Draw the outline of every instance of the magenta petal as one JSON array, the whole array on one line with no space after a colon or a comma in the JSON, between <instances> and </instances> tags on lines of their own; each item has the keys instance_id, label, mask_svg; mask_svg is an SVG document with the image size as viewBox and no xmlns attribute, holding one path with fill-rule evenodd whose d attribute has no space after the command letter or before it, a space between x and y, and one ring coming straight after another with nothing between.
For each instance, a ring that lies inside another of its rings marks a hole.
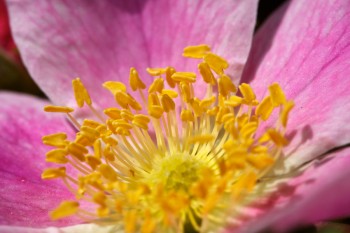
<instances>
[{"instance_id":1,"label":"magenta petal","mask_svg":"<svg viewBox=\"0 0 350 233\"><path fill-rule=\"evenodd\" d=\"M252 83L259 96L263 95L268 85L278 81L285 91L288 98L295 99L295 109L291 112L288 134L292 135L296 133L287 151L290 156L289 165L297 165L313 158L333 148L350 142L350 93L349 89L350 83L349 75L350 71L350 0L336 0L334 1L311 1L306 4L301 1L291 1L276 12L260 30L254 40L251 55L245 70L243 81Z\"/></svg>"},{"instance_id":2,"label":"magenta petal","mask_svg":"<svg viewBox=\"0 0 350 233\"><path fill-rule=\"evenodd\" d=\"M63 233L65 232L57 228L53 228L53 227L43 229L37 228L20 227L10 226L0 226L0 232L3 233Z\"/></svg>"},{"instance_id":3,"label":"magenta petal","mask_svg":"<svg viewBox=\"0 0 350 233\"><path fill-rule=\"evenodd\" d=\"M292 179L288 182L289 192L279 193L274 193L274 203L280 202L278 207L271 205L270 208L265 208L265 213L249 222L241 228L241 232L249 233L262 232L267 229L274 230L271 232L285 232L297 226L314 223L325 220L330 220L338 218L345 217L350 215L350 184L348 180L350 176L350 149L349 148L339 151L320 161L315 163L302 174ZM231 232L229 227L227 232ZM282 200L275 200L279 198Z\"/></svg>"},{"instance_id":4,"label":"magenta petal","mask_svg":"<svg viewBox=\"0 0 350 233\"><path fill-rule=\"evenodd\" d=\"M45 153L50 149L41 143L41 137L47 134L59 132L74 132L63 116L50 114L46 113L41 110L47 102L32 97L7 93L0 93L1 104L0 109L0 149L1 153L0 174L0 225L11 225L31 227L32 226L39 227L61 225L68 225L78 221L73 219L63 221L53 222L49 219L48 212L57 206L62 200L66 199L73 198L60 181L43 181L40 176L45 167L54 166L45 163Z\"/></svg>"},{"instance_id":5,"label":"magenta petal","mask_svg":"<svg viewBox=\"0 0 350 233\"><path fill-rule=\"evenodd\" d=\"M257 0L234 1L230 0L216 1L207 0L169 1L165 0L91 1L78 0L74 1L24 1L8 0L8 4L13 32L24 61L32 76L44 91L55 103L64 104L71 104L73 97L71 93L71 80L77 76L82 78L96 103L103 106L114 100L100 87L101 83L107 80L118 80L127 81L131 66L141 69L151 66L180 65L179 69L184 69L185 63L180 59L183 47L194 44L205 43L212 45L214 51L228 58L230 62L234 64L230 73L238 78L246 59L250 47L256 14ZM148 77L143 80L149 84L153 79Z\"/></svg>"}]
</instances>

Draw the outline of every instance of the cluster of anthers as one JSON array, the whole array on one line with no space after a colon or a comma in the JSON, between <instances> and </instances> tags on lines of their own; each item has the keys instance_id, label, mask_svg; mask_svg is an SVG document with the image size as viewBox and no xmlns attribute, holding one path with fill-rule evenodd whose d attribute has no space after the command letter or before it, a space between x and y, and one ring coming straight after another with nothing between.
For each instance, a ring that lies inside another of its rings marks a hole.
<instances>
[{"instance_id":1,"label":"cluster of anthers","mask_svg":"<svg viewBox=\"0 0 350 233\"><path fill-rule=\"evenodd\" d=\"M243 83L237 89L225 71L229 65L223 58L210 52L210 48L206 45L185 47L183 56L200 60L197 72L177 72L173 67L161 68L148 68L147 72L155 79L147 89L134 68L130 69L130 88L138 94L143 103L139 103L121 82L110 81L103 84L113 95L119 107L115 106L99 111L93 107L88 92L78 77L73 82L73 88L78 107L88 106L94 115L93 119L85 119L80 123L71 113L74 108L59 106L46 106L44 111L65 113L78 130L74 138L68 140L66 134L62 132L42 137L44 144L56 147L46 154L46 161L62 165L46 169L42 174L43 179L62 179L66 186L75 195L76 200L64 201L54 210L50 214L53 219L76 215L87 221L113 224L122 223L126 232L185 232L191 228L198 232L205 232L217 223L223 224L228 214L232 215L238 208L246 203L247 197L256 195L259 191L259 180L273 169L275 162L281 155L283 147L288 143L284 135L289 113L294 105L292 101L287 101L285 96L279 85L275 83L268 87L269 94L259 103L250 85ZM207 85L206 95L202 100L194 96L197 73L199 74ZM267 129L261 129L260 124L269 119L275 108L279 110L275 123ZM87 202L96 207L93 211L81 207L82 202Z\"/></svg>"}]
</instances>

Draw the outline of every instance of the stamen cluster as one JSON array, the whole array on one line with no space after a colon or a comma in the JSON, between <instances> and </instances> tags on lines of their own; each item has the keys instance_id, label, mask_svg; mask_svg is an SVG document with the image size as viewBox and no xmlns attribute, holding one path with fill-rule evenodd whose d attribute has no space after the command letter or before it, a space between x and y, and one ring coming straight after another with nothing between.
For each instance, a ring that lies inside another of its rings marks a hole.
<instances>
[{"instance_id":1,"label":"stamen cluster","mask_svg":"<svg viewBox=\"0 0 350 233\"><path fill-rule=\"evenodd\" d=\"M197 231L205 232L216 222L222 223L227 215L243 204L249 195L254 195L260 179L273 168L284 147L288 143L284 135L289 113L294 104L287 100L279 85L275 83L269 87L269 93L262 101L258 101L251 87L247 84L243 83L237 88L225 71L229 66L228 62L220 56L212 53L207 45L185 47L183 56L200 60L197 72L176 71L173 67L147 69L148 74L155 79L147 89L135 68L130 68L129 87L120 82L112 81L106 82L102 85L115 97L116 105L101 111L94 108L88 92L79 78L73 80L73 88L77 104L80 108L88 106L93 114L91 119L85 119L81 122L72 116L73 108L61 106L46 106L44 111L65 113L78 130L74 138L68 139L66 134L62 132L42 137L44 144L55 147L46 154L46 161L62 165L46 169L42 174L43 179L61 179L75 196L76 200L63 201L60 206L50 213L52 219L57 219L75 214L90 222L123 223L126 232L183 232L188 224ZM195 89L198 73L207 85L206 95L202 99L195 96ZM275 108L279 108L278 118L274 125L265 130L259 128L262 122L267 121ZM97 211L86 210L80 207L83 202L91 203ZM137 99L143 100L140 104ZM131 94L129 88L135 93Z\"/></svg>"}]
</instances>

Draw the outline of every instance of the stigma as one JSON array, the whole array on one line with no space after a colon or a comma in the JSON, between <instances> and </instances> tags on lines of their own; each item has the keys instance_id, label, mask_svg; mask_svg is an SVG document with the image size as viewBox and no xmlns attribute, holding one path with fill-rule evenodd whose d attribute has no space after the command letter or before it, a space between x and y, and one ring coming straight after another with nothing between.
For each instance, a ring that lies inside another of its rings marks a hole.
<instances>
[{"instance_id":1,"label":"stigma","mask_svg":"<svg viewBox=\"0 0 350 233\"><path fill-rule=\"evenodd\" d=\"M75 215L81 217L84 221L102 224L122 224L127 232L187 232L189 227L196 232L206 232L224 225L226 220L252 199L261 194L260 180L275 168L278 160L282 157L283 149L288 143L284 135L290 110L294 107L293 101L288 100L277 82L270 85L266 96L262 100L258 100L251 86L245 82L236 87L227 71L229 63L223 58L213 53L208 45L187 46L182 53L184 57L198 60L198 69L193 71L177 70L173 67L155 68L146 68L147 73L155 80L149 86L145 85L135 68L130 68L129 85L115 81L109 81L102 84L115 100L115 105L103 110L94 107L88 91L80 79L76 78L71 82L78 108L90 108L92 118L79 120L74 117L74 108L63 106L45 106L44 111L66 114L78 131L71 139L64 131L42 137L43 143L53 147L46 155L46 161L57 165L43 171L42 179L61 179L67 189L75 195L75 200L63 200L61 204L49 214L53 220ZM198 97L195 93L199 79L203 80L206 92L204 97Z\"/></svg>"}]
</instances>

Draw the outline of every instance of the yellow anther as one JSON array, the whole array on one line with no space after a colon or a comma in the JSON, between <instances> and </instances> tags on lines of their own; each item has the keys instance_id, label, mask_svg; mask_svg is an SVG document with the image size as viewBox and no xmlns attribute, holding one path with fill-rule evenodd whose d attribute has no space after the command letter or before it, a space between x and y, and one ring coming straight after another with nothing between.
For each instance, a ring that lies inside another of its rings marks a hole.
<instances>
[{"instance_id":1,"label":"yellow anther","mask_svg":"<svg viewBox=\"0 0 350 233\"><path fill-rule=\"evenodd\" d=\"M223 123L224 121L225 123L229 121L232 122L231 120L235 120L235 116L234 113L227 113L223 115L221 119Z\"/></svg>"},{"instance_id":2,"label":"yellow anther","mask_svg":"<svg viewBox=\"0 0 350 233\"><path fill-rule=\"evenodd\" d=\"M129 104L134 110L138 111L142 110L142 107L140 103L135 100L132 96L128 94L130 96L131 100Z\"/></svg>"},{"instance_id":3,"label":"yellow anther","mask_svg":"<svg viewBox=\"0 0 350 233\"><path fill-rule=\"evenodd\" d=\"M114 161L115 160L115 156L110 145L107 145L103 150L103 154L106 160L110 161Z\"/></svg>"},{"instance_id":4,"label":"yellow anther","mask_svg":"<svg viewBox=\"0 0 350 233\"><path fill-rule=\"evenodd\" d=\"M257 181L257 176L254 172L250 172L248 173L244 173L237 182L233 185L234 191L233 193L236 197L243 194L245 192L250 192L254 187Z\"/></svg>"},{"instance_id":5,"label":"yellow anther","mask_svg":"<svg viewBox=\"0 0 350 233\"><path fill-rule=\"evenodd\" d=\"M91 101L90 94L89 96L88 92L83 84L80 79L81 78L77 78L73 80L72 79L72 84L75 97L77 104L79 107L83 107L85 103L89 105L91 105L92 102Z\"/></svg>"},{"instance_id":6,"label":"yellow anther","mask_svg":"<svg viewBox=\"0 0 350 233\"><path fill-rule=\"evenodd\" d=\"M219 110L219 107L217 106L213 107L215 108L209 109L207 110L206 113L211 116L213 116L217 114Z\"/></svg>"},{"instance_id":7,"label":"yellow anther","mask_svg":"<svg viewBox=\"0 0 350 233\"><path fill-rule=\"evenodd\" d=\"M74 110L73 108L62 106L57 106L47 105L49 106L45 106L44 109L45 112L53 112L68 113L73 112Z\"/></svg>"},{"instance_id":8,"label":"yellow anther","mask_svg":"<svg viewBox=\"0 0 350 233\"><path fill-rule=\"evenodd\" d=\"M204 56L204 60L214 72L220 75L223 74L223 70L227 69L229 65L227 61L223 58L217 55L212 53L209 53Z\"/></svg>"},{"instance_id":9,"label":"yellow anther","mask_svg":"<svg viewBox=\"0 0 350 233\"><path fill-rule=\"evenodd\" d=\"M274 163L275 160L273 158L266 154L260 154L256 155L250 155L247 157L247 161L254 167L257 169L261 170L266 168Z\"/></svg>"},{"instance_id":10,"label":"yellow anther","mask_svg":"<svg viewBox=\"0 0 350 233\"><path fill-rule=\"evenodd\" d=\"M127 122L123 119L119 119L121 120L114 120L113 122L113 126L117 128L118 127L124 128L124 129L128 130L132 129L133 126L131 126L133 125Z\"/></svg>"},{"instance_id":11,"label":"yellow anther","mask_svg":"<svg viewBox=\"0 0 350 233\"><path fill-rule=\"evenodd\" d=\"M80 130L81 132L82 133L88 137L91 138L97 139L100 135L100 133L95 129L91 127L87 126L82 126Z\"/></svg>"},{"instance_id":12,"label":"yellow anther","mask_svg":"<svg viewBox=\"0 0 350 233\"><path fill-rule=\"evenodd\" d=\"M215 103L216 99L216 95L215 97L214 95L210 97L202 100L200 103L200 107L204 109L207 109L208 108Z\"/></svg>"},{"instance_id":13,"label":"yellow anther","mask_svg":"<svg viewBox=\"0 0 350 233\"><path fill-rule=\"evenodd\" d=\"M222 117L226 114L230 112L230 109L226 107L220 107L216 116L216 121L218 124L222 123Z\"/></svg>"},{"instance_id":14,"label":"yellow anther","mask_svg":"<svg viewBox=\"0 0 350 233\"><path fill-rule=\"evenodd\" d=\"M66 176L66 168L64 167L61 167L57 168L48 168L44 170L41 176L42 179L52 179L61 178Z\"/></svg>"},{"instance_id":15,"label":"yellow anther","mask_svg":"<svg viewBox=\"0 0 350 233\"><path fill-rule=\"evenodd\" d=\"M190 138L188 142L189 143L191 144L196 143L208 143L214 140L216 138L212 135L208 134L203 134L205 135L197 135L193 137Z\"/></svg>"},{"instance_id":16,"label":"yellow anther","mask_svg":"<svg viewBox=\"0 0 350 233\"><path fill-rule=\"evenodd\" d=\"M163 107L158 105L152 105L148 106L148 111L149 115L157 119L159 119L162 115L164 111Z\"/></svg>"},{"instance_id":17,"label":"yellow anther","mask_svg":"<svg viewBox=\"0 0 350 233\"><path fill-rule=\"evenodd\" d=\"M185 82L181 82L180 85L180 90L181 96L183 100L185 103L189 103L190 102L192 98L191 89L189 83Z\"/></svg>"},{"instance_id":18,"label":"yellow anther","mask_svg":"<svg viewBox=\"0 0 350 233\"><path fill-rule=\"evenodd\" d=\"M118 90L115 94L115 98L118 104L123 108L129 109L129 106L136 110L141 110L142 108L140 104L129 94L125 92L119 91Z\"/></svg>"},{"instance_id":19,"label":"yellow anther","mask_svg":"<svg viewBox=\"0 0 350 233\"><path fill-rule=\"evenodd\" d=\"M228 156L228 157L239 158L243 158L245 159L248 154L246 148L242 147L240 147L240 143L237 141L233 139L229 139L223 146L223 147L226 152Z\"/></svg>"},{"instance_id":20,"label":"yellow anther","mask_svg":"<svg viewBox=\"0 0 350 233\"><path fill-rule=\"evenodd\" d=\"M101 160L98 158L94 156L90 155L89 154L86 158L87 162L93 170L97 170L95 169L101 164Z\"/></svg>"},{"instance_id":21,"label":"yellow anther","mask_svg":"<svg viewBox=\"0 0 350 233\"><path fill-rule=\"evenodd\" d=\"M82 122L82 126L85 126L90 127L95 129L96 128L99 126L101 126L101 123L98 122L90 119L84 119L83 124Z\"/></svg>"},{"instance_id":22,"label":"yellow anther","mask_svg":"<svg viewBox=\"0 0 350 233\"><path fill-rule=\"evenodd\" d=\"M101 142L100 140L96 140L93 145L94 153L95 157L99 158L99 160L102 156L102 151Z\"/></svg>"},{"instance_id":23,"label":"yellow anther","mask_svg":"<svg viewBox=\"0 0 350 233\"><path fill-rule=\"evenodd\" d=\"M178 93L176 91L167 89L163 89L162 91L162 95L167 95L172 98L176 98L178 95Z\"/></svg>"},{"instance_id":24,"label":"yellow anther","mask_svg":"<svg viewBox=\"0 0 350 233\"><path fill-rule=\"evenodd\" d=\"M130 101L129 97L126 92L118 91L115 94L115 98L118 104L123 108L128 108Z\"/></svg>"},{"instance_id":25,"label":"yellow anther","mask_svg":"<svg viewBox=\"0 0 350 233\"><path fill-rule=\"evenodd\" d=\"M279 84L277 83L273 83L270 87L269 85L269 90L271 98L271 101L274 107L276 107L280 105L285 103L286 102L286 98L284 93Z\"/></svg>"},{"instance_id":26,"label":"yellow anther","mask_svg":"<svg viewBox=\"0 0 350 233\"><path fill-rule=\"evenodd\" d=\"M151 93L156 92L161 93L164 87L164 80L161 78L156 78L150 86L148 90L148 93Z\"/></svg>"},{"instance_id":27,"label":"yellow anther","mask_svg":"<svg viewBox=\"0 0 350 233\"><path fill-rule=\"evenodd\" d=\"M255 113L256 115L261 117L262 120L266 121L270 116L273 111L274 108L271 101L271 97L269 96L268 96L264 98L257 107L255 111Z\"/></svg>"},{"instance_id":28,"label":"yellow anther","mask_svg":"<svg viewBox=\"0 0 350 233\"><path fill-rule=\"evenodd\" d=\"M111 181L117 181L118 179L117 173L108 165L106 164L101 164L98 168L99 172L103 175L102 176Z\"/></svg>"},{"instance_id":29,"label":"yellow anther","mask_svg":"<svg viewBox=\"0 0 350 233\"><path fill-rule=\"evenodd\" d=\"M204 62L203 62L198 65L198 68L202 77L205 82L209 84L214 85L216 84L216 80L208 64Z\"/></svg>"},{"instance_id":30,"label":"yellow anther","mask_svg":"<svg viewBox=\"0 0 350 233\"><path fill-rule=\"evenodd\" d=\"M236 87L233 83L231 79L226 75L222 74L218 80L219 93L225 97L231 94L231 93L235 93L237 91Z\"/></svg>"},{"instance_id":31,"label":"yellow anther","mask_svg":"<svg viewBox=\"0 0 350 233\"><path fill-rule=\"evenodd\" d=\"M55 220L70 216L76 214L79 208L79 203L74 201L63 201L56 209L50 212L50 215L51 219Z\"/></svg>"},{"instance_id":32,"label":"yellow anther","mask_svg":"<svg viewBox=\"0 0 350 233\"><path fill-rule=\"evenodd\" d=\"M243 83L239 86L240 91L242 94L243 95L245 104L251 105L256 99L255 93L253 91L249 84Z\"/></svg>"},{"instance_id":33,"label":"yellow anther","mask_svg":"<svg viewBox=\"0 0 350 233\"><path fill-rule=\"evenodd\" d=\"M255 146L251 148L251 152L254 153L260 154L261 153L266 153L268 152L268 148L265 146L264 146L258 145L260 146Z\"/></svg>"},{"instance_id":34,"label":"yellow anther","mask_svg":"<svg viewBox=\"0 0 350 233\"><path fill-rule=\"evenodd\" d=\"M150 93L148 97L148 103L149 107L151 105L160 105L160 101L158 95L154 93Z\"/></svg>"},{"instance_id":35,"label":"yellow anther","mask_svg":"<svg viewBox=\"0 0 350 233\"><path fill-rule=\"evenodd\" d=\"M166 80L168 84L171 88L173 88L177 85L176 84L172 78L171 79L172 75L177 71L172 67L167 67L166 70Z\"/></svg>"},{"instance_id":36,"label":"yellow anther","mask_svg":"<svg viewBox=\"0 0 350 233\"><path fill-rule=\"evenodd\" d=\"M258 127L258 124L255 122L250 122L246 124L241 128L241 134L242 138L246 139L251 138L256 131Z\"/></svg>"},{"instance_id":37,"label":"yellow anther","mask_svg":"<svg viewBox=\"0 0 350 233\"><path fill-rule=\"evenodd\" d=\"M42 138L43 143L46 145L58 147L62 147L66 146L68 142L66 141L67 137L68 136L64 133L54 133L56 134L47 135L43 137Z\"/></svg>"},{"instance_id":38,"label":"yellow anther","mask_svg":"<svg viewBox=\"0 0 350 233\"><path fill-rule=\"evenodd\" d=\"M107 108L104 110L104 114L105 114L111 118L114 119L120 119L121 117L121 113L120 109L116 108Z\"/></svg>"},{"instance_id":39,"label":"yellow anther","mask_svg":"<svg viewBox=\"0 0 350 233\"><path fill-rule=\"evenodd\" d=\"M165 112L170 112L170 111L175 109L175 104L173 100L167 95L165 94L166 95L162 95L161 100L162 106Z\"/></svg>"},{"instance_id":40,"label":"yellow anther","mask_svg":"<svg viewBox=\"0 0 350 233\"><path fill-rule=\"evenodd\" d=\"M68 159L66 158L67 154L68 154L66 150L62 149L55 149L53 150L52 150L47 153L46 154L46 161L49 162L61 164L64 164L68 162Z\"/></svg>"},{"instance_id":41,"label":"yellow anther","mask_svg":"<svg viewBox=\"0 0 350 233\"><path fill-rule=\"evenodd\" d=\"M145 89L146 87L146 86L139 77L137 70L135 68L131 68L130 70L129 81L131 87L133 91L135 91L139 89Z\"/></svg>"},{"instance_id":42,"label":"yellow anther","mask_svg":"<svg viewBox=\"0 0 350 233\"><path fill-rule=\"evenodd\" d=\"M192 83L196 81L196 74L192 72L175 72L171 77L174 81L179 82L190 82Z\"/></svg>"},{"instance_id":43,"label":"yellow anther","mask_svg":"<svg viewBox=\"0 0 350 233\"><path fill-rule=\"evenodd\" d=\"M85 157L84 155L88 153L88 150L83 146L77 143L73 142L71 142L67 147L68 152L79 160L83 162L85 161Z\"/></svg>"},{"instance_id":44,"label":"yellow anther","mask_svg":"<svg viewBox=\"0 0 350 233\"><path fill-rule=\"evenodd\" d=\"M164 68L146 68L146 71L152 76L160 76L162 74L166 73L166 69Z\"/></svg>"},{"instance_id":45,"label":"yellow anther","mask_svg":"<svg viewBox=\"0 0 350 233\"><path fill-rule=\"evenodd\" d=\"M107 204L106 203L107 198L105 194L101 192L97 192L99 193L95 193L93 196L93 201L98 204L102 206Z\"/></svg>"},{"instance_id":46,"label":"yellow anther","mask_svg":"<svg viewBox=\"0 0 350 233\"><path fill-rule=\"evenodd\" d=\"M184 109L181 112L180 119L181 117L181 120L185 122L190 121L194 121L194 117L192 112L190 110Z\"/></svg>"},{"instance_id":47,"label":"yellow anther","mask_svg":"<svg viewBox=\"0 0 350 233\"><path fill-rule=\"evenodd\" d=\"M232 107L236 107L241 105L243 101L243 98L239 97L235 95L231 96L230 96L229 100L225 101L224 100L225 105L232 106Z\"/></svg>"},{"instance_id":48,"label":"yellow anther","mask_svg":"<svg viewBox=\"0 0 350 233\"><path fill-rule=\"evenodd\" d=\"M76 135L76 137L74 141L74 142L79 144L83 146L89 146L94 142L94 138L92 138L81 132L78 132Z\"/></svg>"},{"instance_id":49,"label":"yellow anther","mask_svg":"<svg viewBox=\"0 0 350 233\"><path fill-rule=\"evenodd\" d=\"M127 91L126 87L122 82L112 81L108 81L102 84L102 86L106 89L110 91L114 96L118 91L125 92Z\"/></svg>"},{"instance_id":50,"label":"yellow anther","mask_svg":"<svg viewBox=\"0 0 350 233\"><path fill-rule=\"evenodd\" d=\"M97 127L96 126L96 130L101 134L99 135L108 136L112 134L112 133L111 131L107 129L106 125L101 125Z\"/></svg>"},{"instance_id":51,"label":"yellow anther","mask_svg":"<svg viewBox=\"0 0 350 233\"><path fill-rule=\"evenodd\" d=\"M112 146L113 146L113 147L118 145L118 142L115 138L111 137L103 137L102 139L104 143L108 144Z\"/></svg>"},{"instance_id":52,"label":"yellow anther","mask_svg":"<svg viewBox=\"0 0 350 233\"><path fill-rule=\"evenodd\" d=\"M247 114L243 114L237 117L238 128L240 128L244 126L248 121L249 120L249 116Z\"/></svg>"},{"instance_id":53,"label":"yellow anther","mask_svg":"<svg viewBox=\"0 0 350 233\"><path fill-rule=\"evenodd\" d=\"M288 126L287 125L289 113L293 108L294 107L294 103L293 101L289 101L283 104L283 108L281 113L280 116L280 120L283 126L284 127Z\"/></svg>"},{"instance_id":54,"label":"yellow anther","mask_svg":"<svg viewBox=\"0 0 350 233\"><path fill-rule=\"evenodd\" d=\"M288 140L280 133L276 130L274 129L269 129L267 132L269 137L277 146L281 146L282 147L288 145Z\"/></svg>"},{"instance_id":55,"label":"yellow anther","mask_svg":"<svg viewBox=\"0 0 350 233\"><path fill-rule=\"evenodd\" d=\"M126 109L122 109L121 111L121 115L122 119L129 121L132 121L134 117L134 116L131 112L131 111Z\"/></svg>"},{"instance_id":56,"label":"yellow anther","mask_svg":"<svg viewBox=\"0 0 350 233\"><path fill-rule=\"evenodd\" d=\"M148 124L150 121L149 117L145 115L139 114L137 115L135 115L133 120L132 123L133 124L136 126L137 126L143 129L148 130Z\"/></svg>"},{"instance_id":57,"label":"yellow anther","mask_svg":"<svg viewBox=\"0 0 350 233\"><path fill-rule=\"evenodd\" d=\"M205 44L199 44L201 45L191 46L185 47L183 52L183 56L185 57L192 58L196 58L200 59L201 58L211 50L209 46Z\"/></svg>"},{"instance_id":58,"label":"yellow anther","mask_svg":"<svg viewBox=\"0 0 350 233\"><path fill-rule=\"evenodd\" d=\"M194 97L190 102L191 105L195 115L198 116L202 115L204 110L201 106L200 107L201 102L198 98Z\"/></svg>"}]
</instances>

